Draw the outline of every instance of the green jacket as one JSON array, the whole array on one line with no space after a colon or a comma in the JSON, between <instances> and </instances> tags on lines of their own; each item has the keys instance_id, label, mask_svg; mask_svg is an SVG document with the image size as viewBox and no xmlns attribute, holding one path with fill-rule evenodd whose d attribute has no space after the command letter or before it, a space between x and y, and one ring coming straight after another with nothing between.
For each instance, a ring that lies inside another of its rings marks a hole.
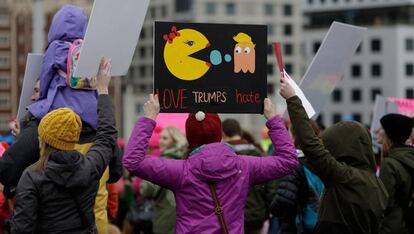
<instances>
[{"instance_id":1,"label":"green jacket","mask_svg":"<svg viewBox=\"0 0 414 234\"><path fill-rule=\"evenodd\" d=\"M276 191L276 187L275 182L268 182L260 185L256 185L250 188L247 198L244 210L244 223L246 231L255 230L260 230L265 220L269 219L269 208L274 195ZM227 142L232 145L236 153L240 155L263 156L259 149L252 144L247 143L244 139L240 141L233 141Z\"/></svg>"},{"instance_id":2,"label":"green jacket","mask_svg":"<svg viewBox=\"0 0 414 234\"><path fill-rule=\"evenodd\" d=\"M380 177L384 184L390 196L388 201L388 205L385 213L385 217L381 229L381 233L399 233L403 234L408 232L405 224L403 207L407 206L409 202L412 179L410 173L414 173L414 148L409 146L402 146L400 147L392 148L389 153L385 156L381 166Z\"/></svg>"},{"instance_id":3,"label":"green jacket","mask_svg":"<svg viewBox=\"0 0 414 234\"><path fill-rule=\"evenodd\" d=\"M154 200L153 221L153 232L156 234L175 234L176 212L176 206L174 194L172 191L161 187L148 181L142 181L140 185L140 191L142 195L146 198ZM162 157L173 159L181 159L185 150L186 149L177 149L176 147L172 147L164 152Z\"/></svg>"},{"instance_id":4,"label":"green jacket","mask_svg":"<svg viewBox=\"0 0 414 234\"><path fill-rule=\"evenodd\" d=\"M297 142L303 151L309 166L321 179L326 187L319 211L319 220L315 229L316 233L335 233L360 234L378 233L383 214L387 203L388 195L384 186L375 174L375 164L370 135L367 129L357 122L341 122L325 130L322 136L323 144L313 131L306 113L299 98L295 96L287 100L288 112L295 131Z\"/></svg>"}]
</instances>

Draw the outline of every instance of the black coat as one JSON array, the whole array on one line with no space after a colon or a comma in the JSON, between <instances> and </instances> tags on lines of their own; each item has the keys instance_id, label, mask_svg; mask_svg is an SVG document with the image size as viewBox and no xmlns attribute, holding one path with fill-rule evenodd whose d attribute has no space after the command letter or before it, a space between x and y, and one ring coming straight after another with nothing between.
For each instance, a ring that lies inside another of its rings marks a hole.
<instances>
[{"instance_id":1,"label":"black coat","mask_svg":"<svg viewBox=\"0 0 414 234\"><path fill-rule=\"evenodd\" d=\"M10 146L3 154L2 158L0 160L0 181L4 186L4 190L3 192L6 197L11 198L14 196L15 190L18 182L24 170L27 167L35 162L39 159L39 151L38 130L37 132L38 124L38 120L33 116L29 112L29 114L21 124L21 133L17 137L15 143Z\"/></svg>"},{"instance_id":2,"label":"black coat","mask_svg":"<svg viewBox=\"0 0 414 234\"><path fill-rule=\"evenodd\" d=\"M99 180L110 160L114 154L114 148L116 144L117 133L111 104L110 97L106 95L100 95L98 99L98 128L95 141L89 151L85 156L76 151L59 151L52 154L45 169L43 170L35 170L30 167L24 171L17 188L15 213L11 221L12 233L85 233L89 228L94 226L94 208L95 198L99 184Z\"/></svg>"},{"instance_id":3,"label":"black coat","mask_svg":"<svg viewBox=\"0 0 414 234\"><path fill-rule=\"evenodd\" d=\"M297 213L300 212L301 208L305 206L308 196L308 190L306 178L304 172L303 166L302 165L303 161L301 161L301 164L293 171L288 175L278 180L278 187L276 193L272 202L270 208L271 213L276 217L278 217L281 223L281 228L280 233L298 233L295 221Z\"/></svg>"},{"instance_id":4,"label":"black coat","mask_svg":"<svg viewBox=\"0 0 414 234\"><path fill-rule=\"evenodd\" d=\"M3 156L0 160L0 181L4 186L4 195L8 198L14 198L16 187L23 172L26 168L36 162L39 158L38 124L39 122L36 118L29 113L21 124L21 132L17 137L15 143L13 144L4 152ZM110 175L107 183L113 183L119 180L123 172L123 168L121 163L122 159L122 155L118 147L116 145L115 156L117 157L112 158L109 164L109 171ZM81 144L93 142L96 137L96 130L84 122L82 122L82 129L79 142Z\"/></svg>"}]
</instances>

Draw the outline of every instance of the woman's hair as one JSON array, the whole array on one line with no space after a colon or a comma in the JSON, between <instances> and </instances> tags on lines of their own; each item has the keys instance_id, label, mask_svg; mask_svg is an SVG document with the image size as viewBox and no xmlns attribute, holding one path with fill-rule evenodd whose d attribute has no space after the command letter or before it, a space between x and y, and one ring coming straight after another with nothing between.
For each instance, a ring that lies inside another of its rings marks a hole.
<instances>
[{"instance_id":1,"label":"woman's hair","mask_svg":"<svg viewBox=\"0 0 414 234\"><path fill-rule=\"evenodd\" d=\"M383 139L381 154L381 160L388 154L393 145L393 144L391 140L388 136L384 130Z\"/></svg>"},{"instance_id":2,"label":"woman's hair","mask_svg":"<svg viewBox=\"0 0 414 234\"><path fill-rule=\"evenodd\" d=\"M31 169L39 171L45 169L46 167L51 154L55 152L59 151L59 150L49 145L43 141L44 140L39 139L39 144L40 156L38 161L31 165Z\"/></svg>"},{"instance_id":3,"label":"woman's hair","mask_svg":"<svg viewBox=\"0 0 414 234\"><path fill-rule=\"evenodd\" d=\"M264 151L261 145L257 142L255 138L251 133L246 130L243 129L242 132L242 138L248 142L248 143L252 144L262 153L264 153Z\"/></svg>"},{"instance_id":4,"label":"woman's hair","mask_svg":"<svg viewBox=\"0 0 414 234\"><path fill-rule=\"evenodd\" d=\"M188 145L187 139L186 138L182 132L176 127L170 126L167 127L163 129L166 130L173 140L173 146L177 148L178 149L185 149Z\"/></svg>"}]
</instances>

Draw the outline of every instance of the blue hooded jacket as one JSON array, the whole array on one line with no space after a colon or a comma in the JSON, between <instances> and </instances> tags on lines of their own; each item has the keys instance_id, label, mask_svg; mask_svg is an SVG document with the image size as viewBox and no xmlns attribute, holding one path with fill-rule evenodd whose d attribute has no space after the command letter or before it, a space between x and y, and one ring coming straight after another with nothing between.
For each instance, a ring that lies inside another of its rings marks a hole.
<instances>
[{"instance_id":1,"label":"blue hooded jacket","mask_svg":"<svg viewBox=\"0 0 414 234\"><path fill-rule=\"evenodd\" d=\"M78 90L68 87L64 78L58 74L58 70L67 71L67 57L70 45L75 40L84 37L87 23L87 18L82 8L71 5L65 5L54 15L48 36L48 46L44 58L40 78L40 96L38 100L28 107L29 112L39 119L43 118L50 111L63 107L69 107L80 116L82 120L96 129L97 123L97 96L96 91L82 90Z\"/></svg>"}]
</instances>

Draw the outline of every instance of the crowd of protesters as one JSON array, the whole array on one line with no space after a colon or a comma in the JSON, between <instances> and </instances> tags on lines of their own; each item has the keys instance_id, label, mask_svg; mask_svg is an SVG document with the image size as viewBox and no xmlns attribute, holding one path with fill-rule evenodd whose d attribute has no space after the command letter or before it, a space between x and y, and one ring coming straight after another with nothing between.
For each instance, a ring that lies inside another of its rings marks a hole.
<instances>
[{"instance_id":1,"label":"crowd of protesters","mask_svg":"<svg viewBox=\"0 0 414 234\"><path fill-rule=\"evenodd\" d=\"M22 122L17 122L10 127L17 140L2 149L0 163L0 217L1 233L152 233L156 234L187 233L275 234L280 233L414 233L414 151L410 140L414 120L401 114L387 114L381 118L381 127L377 132L376 140L382 145L379 155L374 155L371 132L362 124L354 121L344 121L322 130L315 121L309 119L301 102L290 85L281 79L280 94L286 100L290 121L285 121L275 113L275 108L269 98L262 100L270 144L266 149L235 119L221 120L218 114L201 112L189 114L185 124L185 133L173 126L157 129L156 120L160 110L158 96L151 94L144 106L144 114L138 119L126 145L118 136L108 87L111 79L111 59L102 58L97 76L96 90L81 90L68 87L61 71L66 72L68 50L74 40L85 36L86 16L82 8L68 5L60 9L53 18L48 37L48 43L40 77L33 90L32 105L27 107L28 113ZM155 145L150 142L156 131L159 135Z\"/></svg>"}]
</instances>

